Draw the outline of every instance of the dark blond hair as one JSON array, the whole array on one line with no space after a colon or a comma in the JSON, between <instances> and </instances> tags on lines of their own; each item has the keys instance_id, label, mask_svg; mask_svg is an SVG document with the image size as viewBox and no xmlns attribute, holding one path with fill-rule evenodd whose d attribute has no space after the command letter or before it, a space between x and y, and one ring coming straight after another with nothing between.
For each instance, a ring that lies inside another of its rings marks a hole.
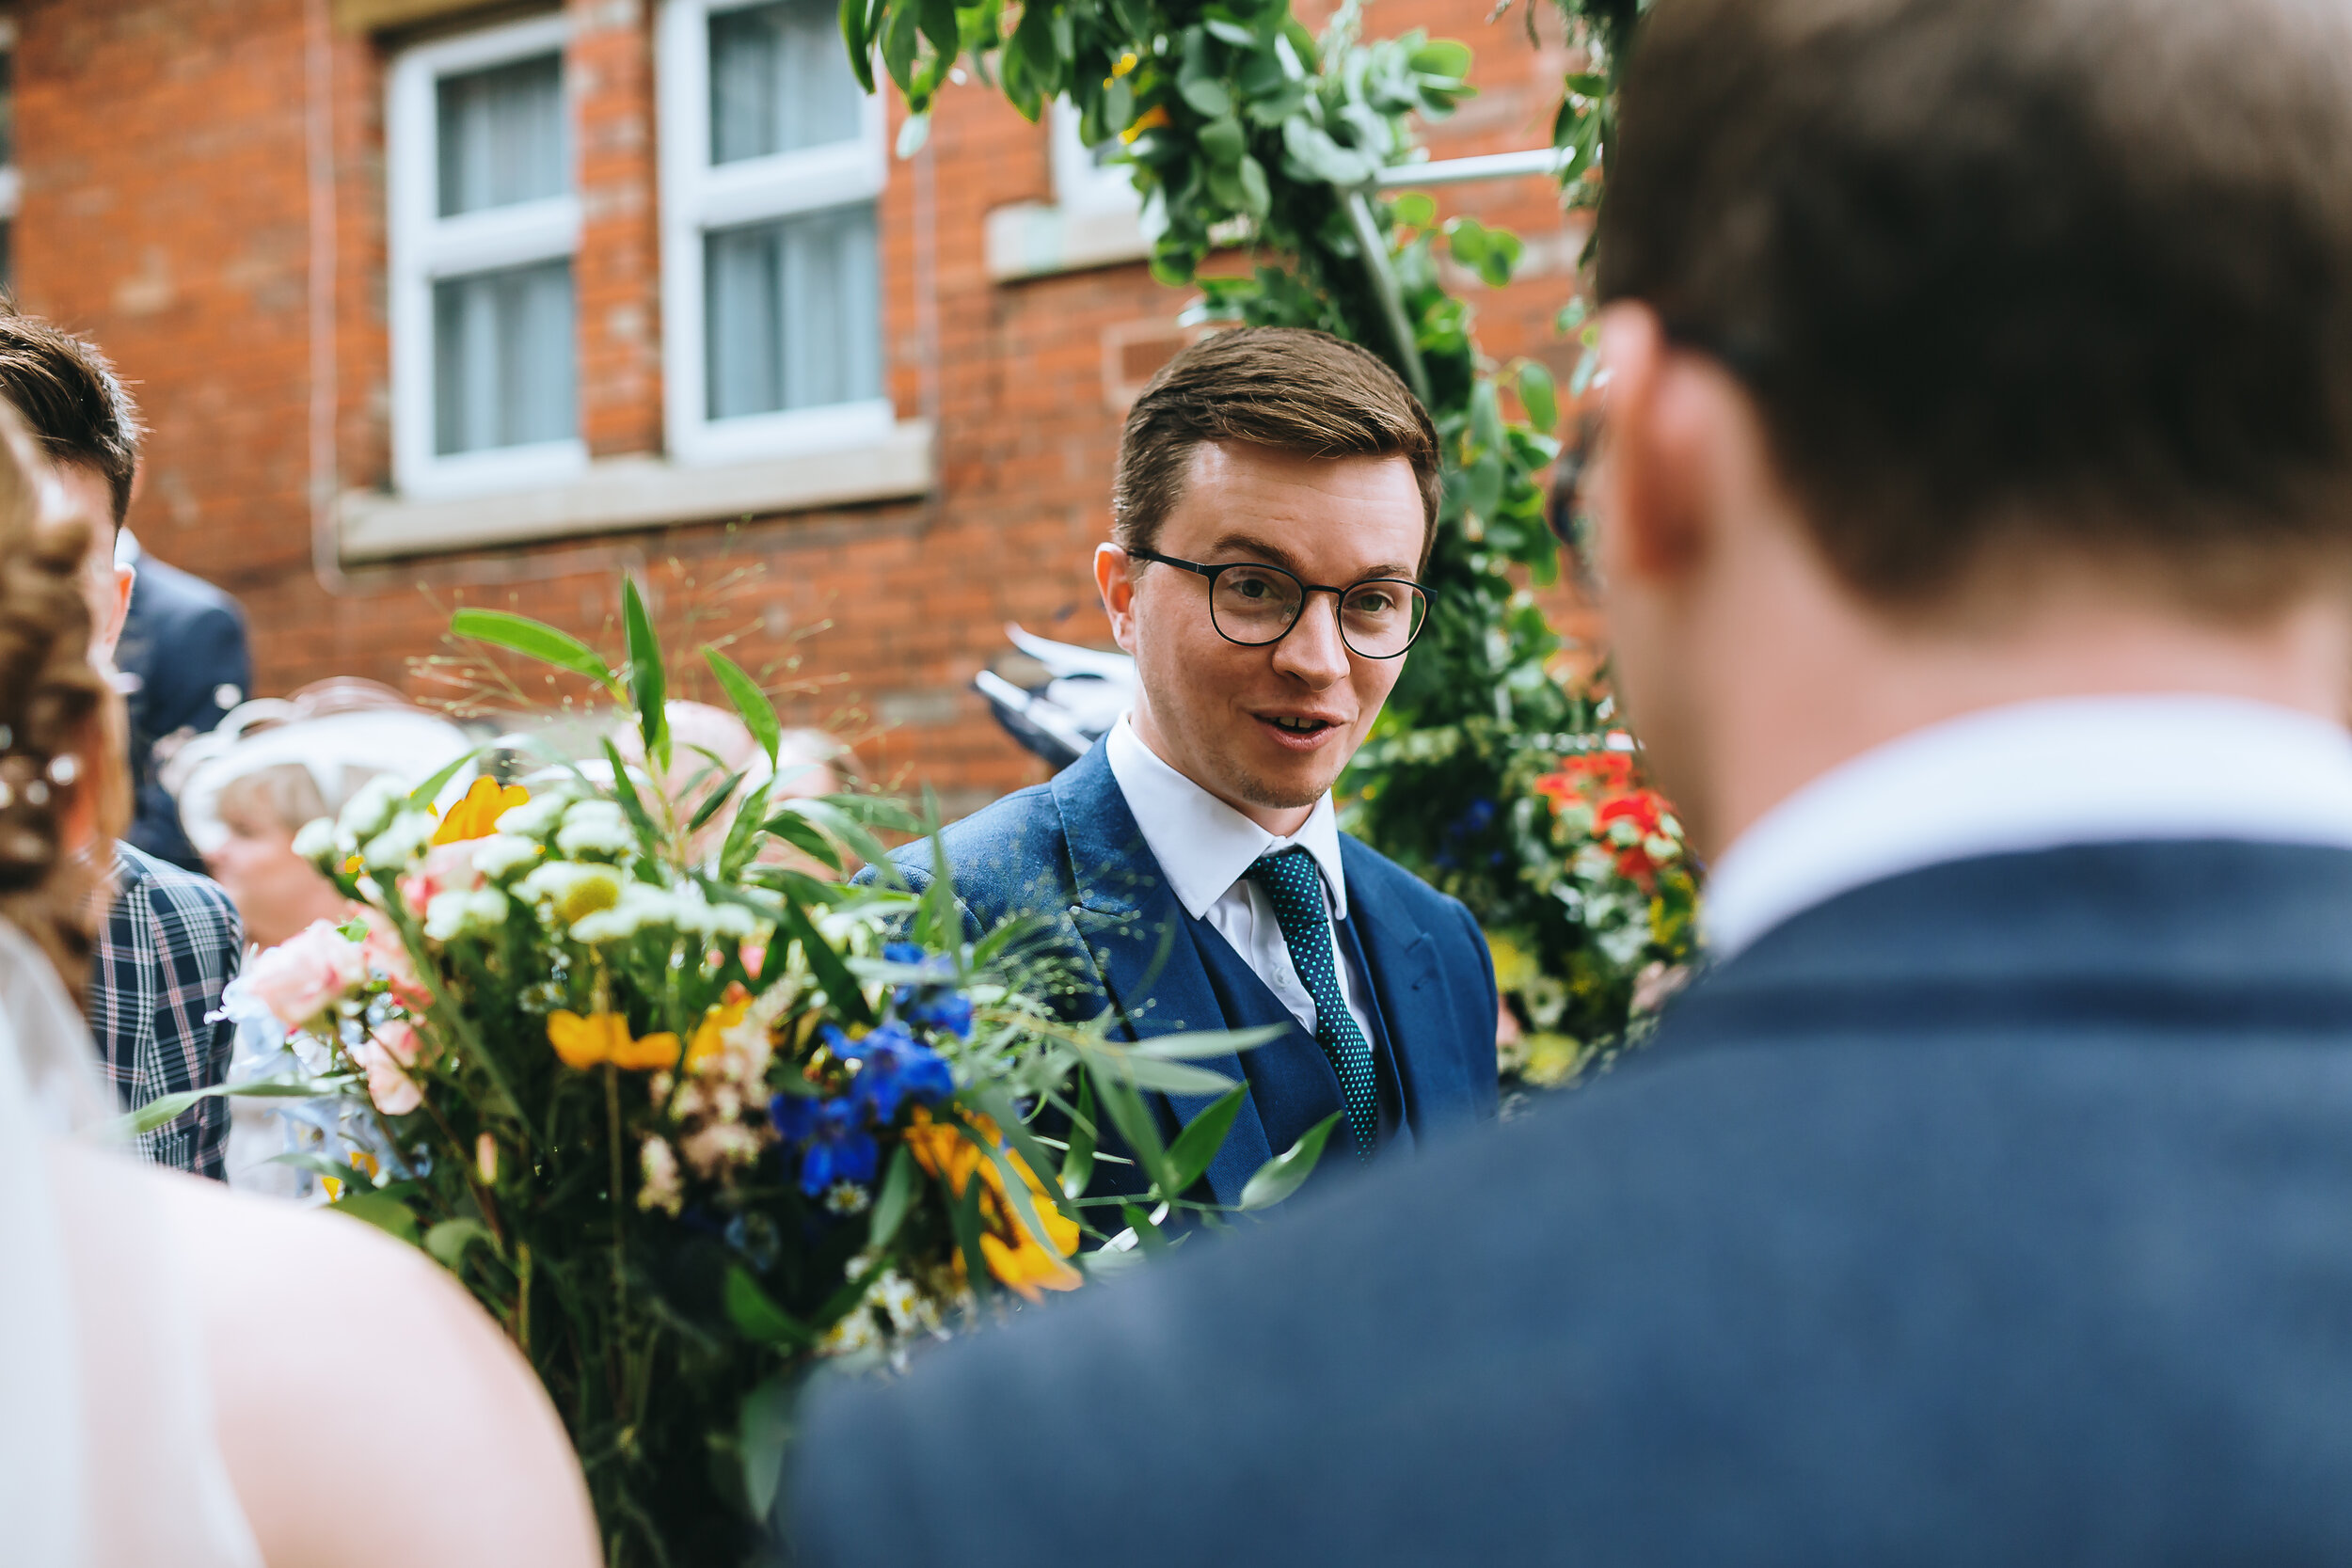
<instances>
[{"instance_id":1,"label":"dark blond hair","mask_svg":"<svg viewBox=\"0 0 2352 1568\"><path fill-rule=\"evenodd\" d=\"M2352 18L2328 0L1658 0L1630 55L1597 238L1600 295L1649 304L1676 342L1715 356L1746 385L1820 550L1858 597L1916 609L1962 599L1989 573L2026 574L2059 554L2141 576L2190 609L2232 618L2265 614L2352 562Z\"/></svg>"},{"instance_id":2,"label":"dark blond hair","mask_svg":"<svg viewBox=\"0 0 2352 1568\"><path fill-rule=\"evenodd\" d=\"M40 515L42 466L13 413L0 406L0 912L47 950L70 992L79 999L86 989L100 903L99 865L67 841L65 823L73 806L93 806L97 836L90 851L102 858L123 823L126 803L119 736L119 704L87 657L91 621L80 580L90 538L84 521L44 522Z\"/></svg>"},{"instance_id":3,"label":"dark blond hair","mask_svg":"<svg viewBox=\"0 0 2352 1568\"><path fill-rule=\"evenodd\" d=\"M1424 509L1423 562L1434 539L1439 495L1439 451L1436 431L1425 409L1389 366L1371 352L1327 334L1297 328L1243 327L1217 333L1184 350L1152 378L1129 412L1121 439L1112 496L1113 539L1123 547L1151 549L1166 518L1181 498L1192 452L1203 443L1232 441L1314 457L1402 456L1410 464Z\"/></svg>"}]
</instances>

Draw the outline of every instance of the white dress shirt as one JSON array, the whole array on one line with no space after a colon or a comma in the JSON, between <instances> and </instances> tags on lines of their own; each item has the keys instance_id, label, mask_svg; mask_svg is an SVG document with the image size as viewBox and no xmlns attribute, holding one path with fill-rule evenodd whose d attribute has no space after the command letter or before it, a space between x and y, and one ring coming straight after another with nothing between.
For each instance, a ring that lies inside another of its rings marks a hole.
<instances>
[{"instance_id":1,"label":"white dress shirt","mask_svg":"<svg viewBox=\"0 0 2352 1568\"><path fill-rule=\"evenodd\" d=\"M1315 1029L1316 1006L1296 972L1267 892L1243 875L1263 854L1295 846L1306 848L1322 872L1329 920L1346 919L1347 904L1335 810L1327 792L1315 805L1307 822L1288 839L1275 836L1174 768L1143 743L1124 716L1106 737L1106 759L1122 795L1177 900L1190 916L1209 922L1311 1035ZM1373 1037L1364 1003L1366 981L1334 931L1333 940L1342 995L1368 1042Z\"/></svg>"},{"instance_id":2,"label":"white dress shirt","mask_svg":"<svg viewBox=\"0 0 2352 1568\"><path fill-rule=\"evenodd\" d=\"M2217 839L2352 848L2352 736L2340 725L2298 711L2246 700L2193 695L2123 695L2037 701L1986 710L1922 729L1874 749L1820 776L1761 816L1715 862L1707 886L1703 918L1711 954L1725 958L1795 914L1866 884L1926 866L1987 855L2081 844Z\"/></svg>"}]
</instances>

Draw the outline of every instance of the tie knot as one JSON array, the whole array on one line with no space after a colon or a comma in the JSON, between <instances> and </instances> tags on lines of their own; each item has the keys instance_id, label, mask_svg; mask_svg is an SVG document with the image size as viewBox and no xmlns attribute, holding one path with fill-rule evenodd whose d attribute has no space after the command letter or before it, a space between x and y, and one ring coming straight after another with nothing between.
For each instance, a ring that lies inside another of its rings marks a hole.
<instances>
[{"instance_id":1,"label":"tie knot","mask_svg":"<svg viewBox=\"0 0 2352 1568\"><path fill-rule=\"evenodd\" d=\"M1288 904L1301 908L1321 892L1321 872L1309 850L1295 845L1263 856L1251 864L1245 876L1267 889L1279 907Z\"/></svg>"}]
</instances>

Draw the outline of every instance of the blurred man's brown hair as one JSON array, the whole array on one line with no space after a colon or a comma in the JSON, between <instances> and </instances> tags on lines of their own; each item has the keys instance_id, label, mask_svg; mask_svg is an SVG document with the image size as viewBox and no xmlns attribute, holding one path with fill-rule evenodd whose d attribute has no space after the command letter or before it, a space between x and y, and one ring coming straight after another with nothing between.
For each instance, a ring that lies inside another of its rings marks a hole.
<instances>
[{"instance_id":1,"label":"blurred man's brown hair","mask_svg":"<svg viewBox=\"0 0 2352 1568\"><path fill-rule=\"evenodd\" d=\"M142 430L136 407L108 358L95 345L43 320L0 307L0 392L17 410L51 461L84 464L104 477L111 495L114 523L119 529L126 517L138 462Z\"/></svg>"},{"instance_id":2,"label":"blurred man's brown hair","mask_svg":"<svg viewBox=\"0 0 2352 1568\"><path fill-rule=\"evenodd\" d=\"M1219 332L1184 350L1152 378L1129 412L1121 438L1112 497L1113 540L1125 548L1152 548L1164 520L1179 500L1194 450L1203 443L1232 441L1315 457L1403 456L1411 465L1425 510L1423 561L1436 526L1439 491L1438 445L1429 415L1394 372L1373 353L1327 334L1297 328L1245 327Z\"/></svg>"},{"instance_id":3,"label":"blurred man's brown hair","mask_svg":"<svg viewBox=\"0 0 2352 1568\"><path fill-rule=\"evenodd\" d=\"M1971 588L2062 552L2141 578L2192 610L2232 619L2262 614L2352 562L2352 10L2331 0L1659 0L1630 61L1599 230L1600 293L1654 307L1673 341L1719 358L1755 396L1779 468L1827 559L1851 590L1885 607L1916 610L1965 601Z\"/></svg>"}]
</instances>

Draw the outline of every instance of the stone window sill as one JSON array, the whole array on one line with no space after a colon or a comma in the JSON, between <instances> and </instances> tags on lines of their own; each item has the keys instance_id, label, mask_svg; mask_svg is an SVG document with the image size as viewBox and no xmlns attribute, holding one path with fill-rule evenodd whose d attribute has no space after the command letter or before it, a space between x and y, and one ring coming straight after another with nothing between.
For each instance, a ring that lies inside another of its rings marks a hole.
<instances>
[{"instance_id":1,"label":"stone window sill","mask_svg":"<svg viewBox=\"0 0 2352 1568\"><path fill-rule=\"evenodd\" d=\"M761 515L924 496L934 483L930 423L910 420L869 440L768 461L714 466L683 465L652 455L600 459L566 482L520 491L430 501L370 491L346 492L337 508L341 555L346 562L369 562L726 518Z\"/></svg>"},{"instance_id":2,"label":"stone window sill","mask_svg":"<svg viewBox=\"0 0 2352 1568\"><path fill-rule=\"evenodd\" d=\"M1133 208L1078 209L1025 201L994 209L985 215L986 269L991 282L1003 283L1145 261L1152 253Z\"/></svg>"}]
</instances>

